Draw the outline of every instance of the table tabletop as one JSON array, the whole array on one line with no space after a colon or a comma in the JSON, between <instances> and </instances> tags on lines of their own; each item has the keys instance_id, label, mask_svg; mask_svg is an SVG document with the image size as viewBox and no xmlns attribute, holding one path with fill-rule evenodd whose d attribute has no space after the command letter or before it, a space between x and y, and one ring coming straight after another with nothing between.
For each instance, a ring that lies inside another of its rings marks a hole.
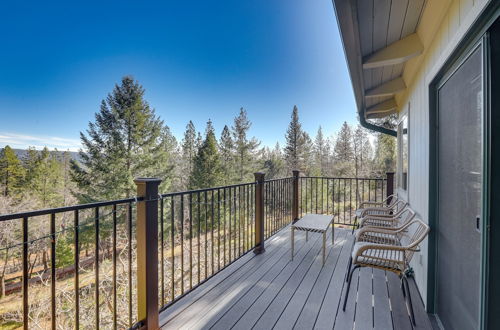
<instances>
[{"instance_id":1,"label":"table tabletop","mask_svg":"<svg viewBox=\"0 0 500 330\"><path fill-rule=\"evenodd\" d=\"M295 223L291 226L297 228L315 230L322 231L326 231L329 227L329 226L333 221L334 217L331 215L308 214L307 214L306 214Z\"/></svg>"}]
</instances>

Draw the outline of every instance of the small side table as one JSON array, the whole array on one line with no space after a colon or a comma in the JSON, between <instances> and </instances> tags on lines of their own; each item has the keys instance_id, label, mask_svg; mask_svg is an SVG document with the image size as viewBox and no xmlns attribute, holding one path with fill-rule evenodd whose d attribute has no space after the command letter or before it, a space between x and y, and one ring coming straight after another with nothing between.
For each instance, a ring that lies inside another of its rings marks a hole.
<instances>
[{"instance_id":1,"label":"small side table","mask_svg":"<svg viewBox=\"0 0 500 330\"><path fill-rule=\"evenodd\" d=\"M294 234L295 230L300 230L306 232L306 242L308 239L308 232L314 232L323 234L323 243L322 247L323 257L323 264L324 266L326 255L326 233L330 225L332 226L332 246L334 242L334 228L333 223L334 217L330 215L306 214L296 222L291 225L291 247L292 261L294 256Z\"/></svg>"}]
</instances>

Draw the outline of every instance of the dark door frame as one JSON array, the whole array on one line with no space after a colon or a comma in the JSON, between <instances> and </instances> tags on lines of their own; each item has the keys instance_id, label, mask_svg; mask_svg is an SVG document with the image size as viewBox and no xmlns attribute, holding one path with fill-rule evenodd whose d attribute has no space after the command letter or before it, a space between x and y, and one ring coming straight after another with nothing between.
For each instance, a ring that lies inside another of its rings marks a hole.
<instances>
[{"instance_id":1,"label":"dark door frame","mask_svg":"<svg viewBox=\"0 0 500 330\"><path fill-rule=\"evenodd\" d=\"M436 270L437 254L438 202L438 186L437 182L438 166L437 130L438 126L438 114L437 93L439 85L452 74L478 45L482 45L483 49L483 164L483 208L481 220L481 283L479 319L481 329L493 329L500 328L500 281L495 279L500 279L500 222L498 229L489 219L500 219L500 208L490 207L492 205L500 205L500 170L495 174L491 169L500 167L500 152L495 153L490 151L500 150L500 80L495 86L491 82L491 63L490 34L488 30L500 16L500 1L494 1L489 4L446 62L429 86L429 223L431 230L429 237L428 262L427 311L431 313L436 313ZM500 67L496 69L499 74L494 77L500 77ZM500 62L500 56L494 59ZM497 56L500 55L500 44ZM497 108L499 111L490 111Z\"/></svg>"}]
</instances>

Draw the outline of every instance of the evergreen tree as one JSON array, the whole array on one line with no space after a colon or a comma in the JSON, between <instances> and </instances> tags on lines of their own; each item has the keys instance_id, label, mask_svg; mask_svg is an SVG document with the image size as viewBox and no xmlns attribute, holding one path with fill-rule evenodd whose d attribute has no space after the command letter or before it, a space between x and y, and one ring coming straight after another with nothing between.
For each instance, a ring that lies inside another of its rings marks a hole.
<instances>
[{"instance_id":1,"label":"evergreen tree","mask_svg":"<svg viewBox=\"0 0 500 330\"><path fill-rule=\"evenodd\" d=\"M322 127L320 126L317 133L314 143L314 160L315 170L314 168L315 175L326 176L328 171L329 144L329 140L325 138L323 134Z\"/></svg>"},{"instance_id":2,"label":"evergreen tree","mask_svg":"<svg viewBox=\"0 0 500 330\"><path fill-rule=\"evenodd\" d=\"M342 176L346 176L353 175L354 169L353 162L352 164L354 153L353 155L352 136L352 131L349 125L345 122L344 122L339 133L334 147L334 151L336 167L336 174Z\"/></svg>"},{"instance_id":3,"label":"evergreen tree","mask_svg":"<svg viewBox=\"0 0 500 330\"><path fill-rule=\"evenodd\" d=\"M25 155L22 160L23 166L25 168L26 172L24 179L24 181L23 186L28 187L30 187L36 178L37 173L37 169L39 165L39 156L38 151L36 151L33 147L29 147L26 154Z\"/></svg>"},{"instance_id":4,"label":"evergreen tree","mask_svg":"<svg viewBox=\"0 0 500 330\"><path fill-rule=\"evenodd\" d=\"M224 184L230 184L234 182L236 174L235 175L234 156L234 143L232 138L231 133L227 125L225 125L222 131L219 143L220 149L221 160L221 164L224 175Z\"/></svg>"},{"instance_id":5,"label":"evergreen tree","mask_svg":"<svg viewBox=\"0 0 500 330\"><path fill-rule=\"evenodd\" d=\"M286 140L286 144L284 150L284 154L287 164L289 170L304 169L303 157L304 149L304 134L302 130L301 125L299 121L298 110L297 106L294 106L291 117L291 121L289 125L285 136Z\"/></svg>"},{"instance_id":6,"label":"evergreen tree","mask_svg":"<svg viewBox=\"0 0 500 330\"><path fill-rule=\"evenodd\" d=\"M90 123L86 134L81 133L81 139L84 149L80 153L82 165L72 162L72 177L77 183L81 193L77 194L82 202L88 201L114 199L132 196L135 191L134 178L145 176L154 176L165 180L161 186L164 190L169 183L167 179L172 170L170 159L171 135L168 129L164 128L164 123L156 116L155 112L144 98L145 91L141 85L130 76L125 76L101 104L100 110L95 116L95 121Z\"/></svg>"},{"instance_id":7,"label":"evergreen tree","mask_svg":"<svg viewBox=\"0 0 500 330\"><path fill-rule=\"evenodd\" d=\"M384 134L378 134L377 137L375 154L374 161L377 174L381 176L388 172L394 172L396 165L396 140L394 137Z\"/></svg>"},{"instance_id":8,"label":"evergreen tree","mask_svg":"<svg viewBox=\"0 0 500 330\"><path fill-rule=\"evenodd\" d=\"M285 164L279 143L276 143L275 147L271 150L267 147L263 148L262 154L263 162L263 170L266 174L266 178L270 179L281 178L286 176L286 168Z\"/></svg>"},{"instance_id":9,"label":"evergreen tree","mask_svg":"<svg viewBox=\"0 0 500 330\"><path fill-rule=\"evenodd\" d=\"M308 175L318 175L318 173L314 171L315 165L314 143L309 134L304 131L302 135L302 140L303 142L301 156L302 154L301 161L302 164L301 169Z\"/></svg>"},{"instance_id":10,"label":"evergreen tree","mask_svg":"<svg viewBox=\"0 0 500 330\"><path fill-rule=\"evenodd\" d=\"M352 144L353 148L353 153L355 172L355 177L367 175L370 168L372 155L371 154L372 152L370 143L368 138L368 134L366 130L359 124L353 134L353 140Z\"/></svg>"},{"instance_id":11,"label":"evergreen tree","mask_svg":"<svg viewBox=\"0 0 500 330\"><path fill-rule=\"evenodd\" d=\"M223 175L222 171L220 155L219 156L218 146L211 120L207 121L207 127L205 133L205 138L195 157L193 169L190 179L189 189L193 189L213 187L217 186L221 184Z\"/></svg>"},{"instance_id":12,"label":"evergreen tree","mask_svg":"<svg viewBox=\"0 0 500 330\"><path fill-rule=\"evenodd\" d=\"M39 154L38 165L35 169L35 176L32 182L31 191L33 191L40 202L42 207L53 207L63 205L63 197L60 193L63 185L62 172L62 167L57 158L57 148L54 153L51 153L46 146Z\"/></svg>"},{"instance_id":13,"label":"evergreen tree","mask_svg":"<svg viewBox=\"0 0 500 330\"><path fill-rule=\"evenodd\" d=\"M7 145L0 152L0 187L3 187L3 196L7 197L10 196L17 196L21 191L25 171L20 161L15 153L11 147Z\"/></svg>"},{"instance_id":14,"label":"evergreen tree","mask_svg":"<svg viewBox=\"0 0 500 330\"><path fill-rule=\"evenodd\" d=\"M248 139L247 134L251 126L251 123L247 116L247 111L240 107L240 112L238 116L234 118L234 124L232 127L232 133L234 141L235 153L235 163L236 161L237 174L239 182L243 182L247 180L252 180L252 175L255 170L255 164L254 160L255 154L260 143L259 143L255 137Z\"/></svg>"},{"instance_id":15,"label":"evergreen tree","mask_svg":"<svg viewBox=\"0 0 500 330\"><path fill-rule=\"evenodd\" d=\"M190 174L192 173L193 167L194 158L196 154L197 150L197 144L196 137L197 139L196 133L197 134L195 127L191 119L186 127L186 128L182 142L182 165L183 173L182 178L187 177L189 178Z\"/></svg>"}]
</instances>

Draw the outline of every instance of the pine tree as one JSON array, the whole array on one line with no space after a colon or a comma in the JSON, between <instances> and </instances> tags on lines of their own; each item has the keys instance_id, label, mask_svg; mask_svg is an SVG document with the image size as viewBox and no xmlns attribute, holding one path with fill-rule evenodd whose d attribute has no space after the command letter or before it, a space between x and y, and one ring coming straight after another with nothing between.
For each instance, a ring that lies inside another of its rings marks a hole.
<instances>
[{"instance_id":1,"label":"pine tree","mask_svg":"<svg viewBox=\"0 0 500 330\"><path fill-rule=\"evenodd\" d=\"M374 161L375 167L378 175L384 175L388 172L394 172L396 165L396 140L394 137L384 134L378 134L377 138L375 154Z\"/></svg>"},{"instance_id":2,"label":"pine tree","mask_svg":"<svg viewBox=\"0 0 500 330\"><path fill-rule=\"evenodd\" d=\"M0 152L0 187L4 186L3 187L3 196L7 197L10 196L17 196L21 192L24 175L25 171L20 161L14 151L11 147L7 145Z\"/></svg>"},{"instance_id":3,"label":"pine tree","mask_svg":"<svg viewBox=\"0 0 500 330\"><path fill-rule=\"evenodd\" d=\"M302 154L301 161L302 164L301 169L308 175L315 175L319 174L314 171L315 158L314 151L314 143L309 134L304 131L302 135L302 140L303 142L301 156Z\"/></svg>"},{"instance_id":4,"label":"pine tree","mask_svg":"<svg viewBox=\"0 0 500 330\"><path fill-rule=\"evenodd\" d=\"M314 154L315 174L321 176L326 176L328 171L329 144L329 140L325 138L323 134L322 127L320 126L317 133L314 143Z\"/></svg>"},{"instance_id":5,"label":"pine tree","mask_svg":"<svg viewBox=\"0 0 500 330\"><path fill-rule=\"evenodd\" d=\"M299 121L298 110L297 106L294 106L291 117L291 121L289 125L285 136L286 140L286 144L284 150L284 154L287 164L289 170L304 169L303 157L304 149L304 134L302 130L301 125Z\"/></svg>"},{"instance_id":6,"label":"pine tree","mask_svg":"<svg viewBox=\"0 0 500 330\"><path fill-rule=\"evenodd\" d=\"M352 144L353 148L353 154L355 170L355 177L366 175L371 163L371 146L368 138L368 134L366 130L362 126L358 125L353 135L353 140Z\"/></svg>"},{"instance_id":7,"label":"pine tree","mask_svg":"<svg viewBox=\"0 0 500 330\"><path fill-rule=\"evenodd\" d=\"M145 91L141 85L130 76L126 76L122 80L120 85L116 85L106 99L102 101L100 110L95 116L95 122L90 122L86 134L81 133L81 139L84 149L80 153L82 165L72 162L72 177L77 183L81 193L77 194L81 201L105 200L133 196L135 189L134 178L144 176L153 176L164 180L160 189L165 189L169 183L167 179L172 170L172 163L170 159L172 137L170 132L144 98Z\"/></svg>"},{"instance_id":8,"label":"pine tree","mask_svg":"<svg viewBox=\"0 0 500 330\"><path fill-rule=\"evenodd\" d=\"M215 135L214 129L210 120L207 123L207 127L205 133L205 137L195 157L193 169L190 179L189 189L193 189L213 187L217 186L221 184L223 175L221 165L221 161L218 149L217 141Z\"/></svg>"},{"instance_id":9,"label":"pine tree","mask_svg":"<svg viewBox=\"0 0 500 330\"><path fill-rule=\"evenodd\" d=\"M263 170L266 174L266 178L270 179L281 178L286 176L286 168L282 153L281 148L278 142L277 142L273 150L271 150L267 147L263 148L263 151L261 152L263 160Z\"/></svg>"},{"instance_id":10,"label":"pine tree","mask_svg":"<svg viewBox=\"0 0 500 330\"><path fill-rule=\"evenodd\" d=\"M337 175L346 176L354 174L353 157L352 135L352 131L349 125L345 122L344 122L338 135L334 148L335 162Z\"/></svg>"},{"instance_id":11,"label":"pine tree","mask_svg":"<svg viewBox=\"0 0 500 330\"><path fill-rule=\"evenodd\" d=\"M182 142L182 167L183 173L182 178L187 177L188 179L191 173L192 173L194 160L197 150L197 144L196 137L197 139L196 133L197 134L195 127L191 119L186 127L186 128Z\"/></svg>"},{"instance_id":12,"label":"pine tree","mask_svg":"<svg viewBox=\"0 0 500 330\"><path fill-rule=\"evenodd\" d=\"M231 133L227 125L225 125L222 131L219 143L221 159L221 165L224 175L224 184L232 184L235 180L234 152L234 143L232 138Z\"/></svg>"},{"instance_id":13,"label":"pine tree","mask_svg":"<svg viewBox=\"0 0 500 330\"><path fill-rule=\"evenodd\" d=\"M255 154L260 143L255 137L248 139L247 134L251 126L251 123L247 116L247 111L240 107L240 112L238 116L234 118L234 124L232 127L232 132L235 150L235 159L237 171L237 175L239 182L252 179L252 175L256 168L254 160Z\"/></svg>"}]
</instances>

